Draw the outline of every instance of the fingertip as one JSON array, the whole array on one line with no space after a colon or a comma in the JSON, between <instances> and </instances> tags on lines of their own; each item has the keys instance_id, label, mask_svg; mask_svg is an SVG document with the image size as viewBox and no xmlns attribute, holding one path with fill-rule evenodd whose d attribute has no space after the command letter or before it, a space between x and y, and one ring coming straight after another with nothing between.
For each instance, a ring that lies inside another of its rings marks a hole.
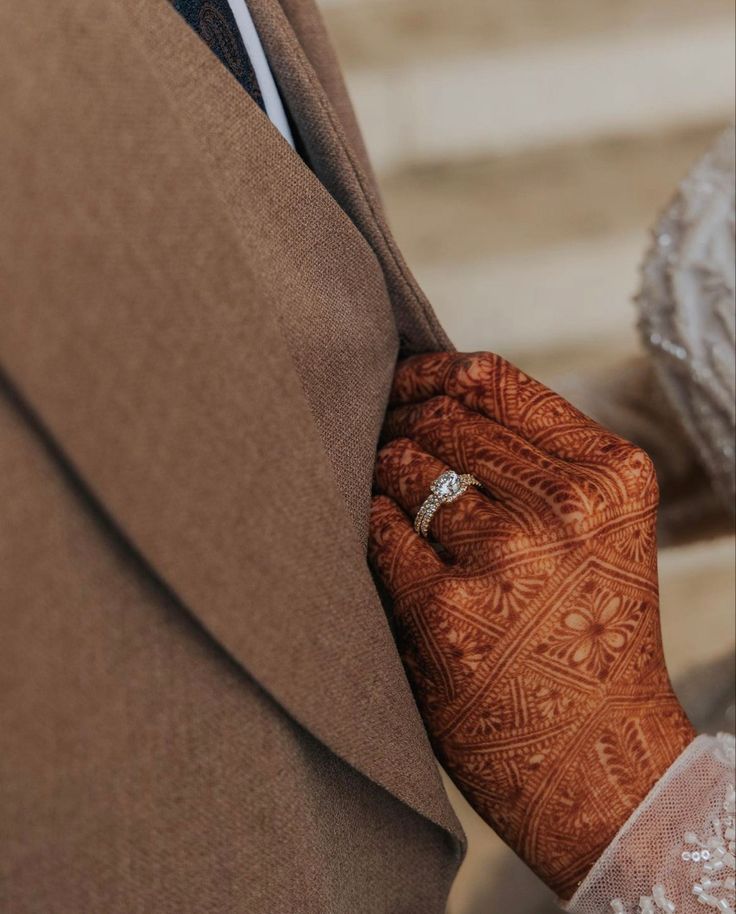
<instances>
[{"instance_id":1,"label":"fingertip","mask_svg":"<svg viewBox=\"0 0 736 914\"><path fill-rule=\"evenodd\" d=\"M384 470L387 466L392 466L401 460L404 455L412 453L417 449L416 444L408 437L401 436L395 437L385 443L379 450L376 457L376 472Z\"/></svg>"},{"instance_id":2,"label":"fingertip","mask_svg":"<svg viewBox=\"0 0 736 914\"><path fill-rule=\"evenodd\" d=\"M369 522L368 554L371 561L377 568L382 577L386 578L390 573L397 542L411 523L398 505L388 495L378 494L371 499Z\"/></svg>"},{"instance_id":3,"label":"fingertip","mask_svg":"<svg viewBox=\"0 0 736 914\"><path fill-rule=\"evenodd\" d=\"M369 534L375 543L384 543L393 536L398 529L403 527L410 522L402 510L389 496L379 495L374 498L371 507L369 526Z\"/></svg>"},{"instance_id":4,"label":"fingertip","mask_svg":"<svg viewBox=\"0 0 736 914\"><path fill-rule=\"evenodd\" d=\"M397 507L393 500L388 496L383 494L379 494L372 497L371 502L369 516L369 529L372 533L385 527L391 520Z\"/></svg>"},{"instance_id":5,"label":"fingertip","mask_svg":"<svg viewBox=\"0 0 736 914\"><path fill-rule=\"evenodd\" d=\"M394 456L398 452L402 452L412 447L417 447L408 436L400 435L394 437L383 445L378 452L378 459L383 459Z\"/></svg>"},{"instance_id":6,"label":"fingertip","mask_svg":"<svg viewBox=\"0 0 736 914\"><path fill-rule=\"evenodd\" d=\"M417 402L442 391L442 379L447 368L456 354L450 352L436 352L411 356L399 363L396 370L389 400L391 406Z\"/></svg>"}]
</instances>

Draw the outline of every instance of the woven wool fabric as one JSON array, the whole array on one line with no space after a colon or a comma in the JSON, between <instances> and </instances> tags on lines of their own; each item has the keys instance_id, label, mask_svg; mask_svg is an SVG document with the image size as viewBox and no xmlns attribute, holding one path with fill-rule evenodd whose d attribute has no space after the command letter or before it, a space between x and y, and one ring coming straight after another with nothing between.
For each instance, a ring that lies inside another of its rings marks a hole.
<instances>
[{"instance_id":1,"label":"woven wool fabric","mask_svg":"<svg viewBox=\"0 0 736 914\"><path fill-rule=\"evenodd\" d=\"M391 243L360 149L353 148L337 112L349 110L336 76L326 78L335 106L308 61L313 57L330 77L312 7L302 4L299 27L310 47L307 56L277 3L260 0L251 7L285 97L309 142L310 169L166 0L41 3L29 0L0 35L0 300L0 364L5 380L0 391L0 598L3 745L0 909L14 912L189 912L441 912L462 854L462 833L449 805L365 561L363 539L375 445L401 334L409 348L441 347L445 339Z\"/></svg>"}]
</instances>

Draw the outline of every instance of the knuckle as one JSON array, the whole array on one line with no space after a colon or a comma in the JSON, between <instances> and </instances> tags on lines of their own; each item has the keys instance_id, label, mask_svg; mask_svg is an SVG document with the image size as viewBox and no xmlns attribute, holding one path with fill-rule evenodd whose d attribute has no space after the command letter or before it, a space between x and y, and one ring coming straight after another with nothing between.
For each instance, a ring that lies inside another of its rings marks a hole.
<instances>
[{"instance_id":1,"label":"knuckle","mask_svg":"<svg viewBox=\"0 0 736 914\"><path fill-rule=\"evenodd\" d=\"M646 451L636 446L632 446L627 460L627 469L634 487L642 494L651 493L655 498L658 494L658 489L656 468L652 459Z\"/></svg>"},{"instance_id":2,"label":"knuckle","mask_svg":"<svg viewBox=\"0 0 736 914\"><path fill-rule=\"evenodd\" d=\"M612 436L605 450L606 459L605 464L609 472L613 471L621 482L628 497L640 498L648 502L655 502L658 498L658 488L656 468L652 459L647 452L640 447L622 439L616 439Z\"/></svg>"}]
</instances>

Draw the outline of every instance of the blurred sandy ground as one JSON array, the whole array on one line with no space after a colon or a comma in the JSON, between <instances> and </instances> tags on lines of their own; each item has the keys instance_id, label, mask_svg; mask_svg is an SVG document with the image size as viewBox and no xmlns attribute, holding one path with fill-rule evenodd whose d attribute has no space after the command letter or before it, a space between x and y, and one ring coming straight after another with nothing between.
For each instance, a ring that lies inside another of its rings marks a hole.
<instances>
[{"instance_id":1,"label":"blurred sandy ground","mask_svg":"<svg viewBox=\"0 0 736 914\"><path fill-rule=\"evenodd\" d=\"M733 7L728 0L414 0L320 0L375 164L392 225L410 264L459 349L493 348L552 386L573 374L614 363L637 350L631 299L650 224L692 162L733 115ZM721 534L717 538L664 548L661 553L663 627L669 666L682 698L700 727L733 729L734 537ZM449 914L542 914L556 909L549 895L448 786L470 838L470 851L451 897Z\"/></svg>"}]
</instances>

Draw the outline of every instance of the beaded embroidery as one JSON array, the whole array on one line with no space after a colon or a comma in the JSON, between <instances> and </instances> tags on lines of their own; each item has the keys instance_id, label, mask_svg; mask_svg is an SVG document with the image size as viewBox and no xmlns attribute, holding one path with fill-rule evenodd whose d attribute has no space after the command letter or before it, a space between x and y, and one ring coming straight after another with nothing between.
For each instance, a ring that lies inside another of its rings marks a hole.
<instances>
[{"instance_id":1,"label":"beaded embroidery","mask_svg":"<svg viewBox=\"0 0 736 914\"><path fill-rule=\"evenodd\" d=\"M682 863L688 866L699 865L698 881L691 884L691 892L704 908L711 908L724 914L734 914L734 894L736 887L736 790L733 784L728 784L721 814L710 822L707 832L700 836L691 830L683 835L684 849L680 855ZM677 906L667 895L665 887L660 884L653 887L651 896L641 896L637 908L627 907L619 897L610 902L612 914L676 914ZM736 760L734 737L726 734L718 734L718 752L723 762L733 768Z\"/></svg>"}]
</instances>

